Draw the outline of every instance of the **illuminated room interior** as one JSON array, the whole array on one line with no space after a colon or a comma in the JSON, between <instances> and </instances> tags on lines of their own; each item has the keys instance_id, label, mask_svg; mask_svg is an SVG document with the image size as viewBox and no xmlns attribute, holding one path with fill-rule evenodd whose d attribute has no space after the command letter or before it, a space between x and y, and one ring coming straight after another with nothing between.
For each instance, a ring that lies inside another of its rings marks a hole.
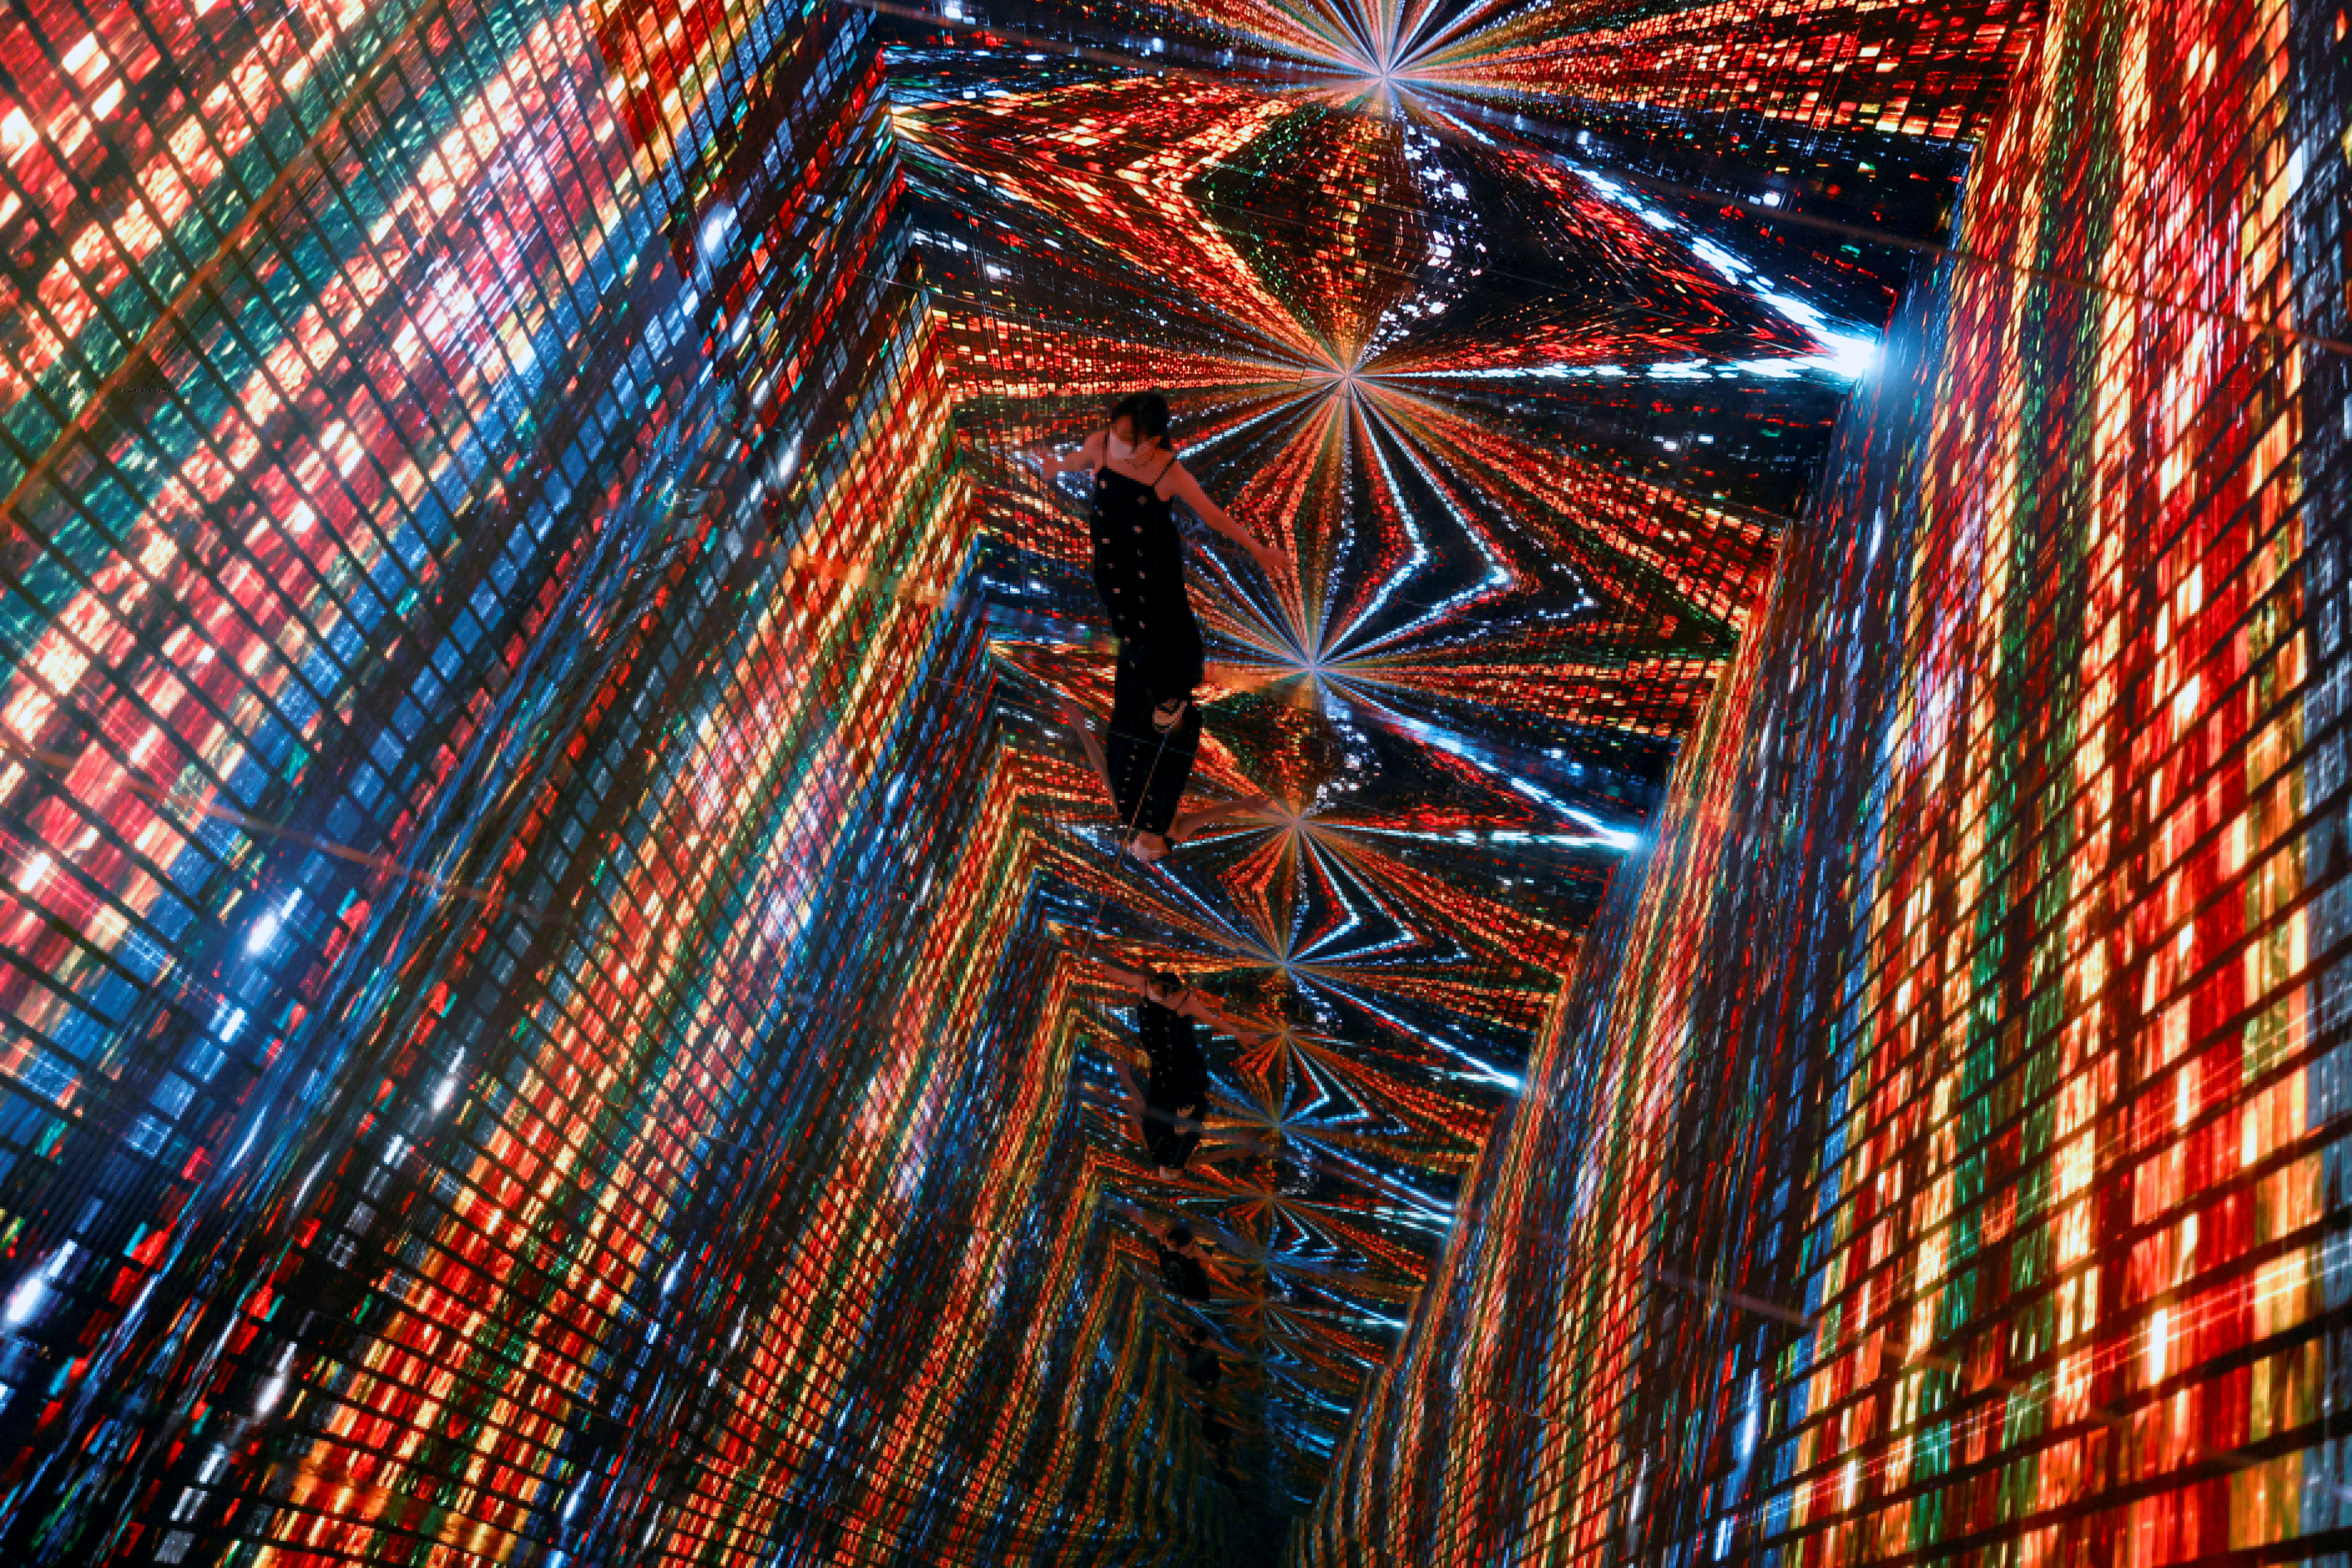
<instances>
[{"instance_id":1,"label":"illuminated room interior","mask_svg":"<svg viewBox=\"0 0 2352 1568\"><path fill-rule=\"evenodd\" d=\"M2352 874L2344 550L2352 538L2352 41L2334 4L1136 0L7 0L0 86L0 1563L1434 1568L2302 1563L2352 1561ZM1183 469L1290 571L1178 514L1207 662L1187 804L1230 814L1145 864L1087 753L1119 653L1092 573L1087 476L1045 472L1144 389L1164 392ZM1167 970L1213 1000L1199 1148L1172 1173L1142 1143L1138 977ZM1171 1288L1171 1226L1202 1243L1200 1298Z\"/></svg>"}]
</instances>

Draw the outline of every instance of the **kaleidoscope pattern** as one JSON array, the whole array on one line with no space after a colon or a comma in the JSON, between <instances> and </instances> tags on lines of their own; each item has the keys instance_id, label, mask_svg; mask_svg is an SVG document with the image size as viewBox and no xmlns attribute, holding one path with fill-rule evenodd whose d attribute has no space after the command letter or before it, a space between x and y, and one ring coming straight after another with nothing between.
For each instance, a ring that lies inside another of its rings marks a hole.
<instances>
[{"instance_id":1,"label":"kaleidoscope pattern","mask_svg":"<svg viewBox=\"0 0 2352 1568\"><path fill-rule=\"evenodd\" d=\"M1108 658L1088 576L1083 483L1041 484L1034 455L1082 439L1118 394L1154 384L1171 392L1183 460L1228 511L1297 559L1297 581L1269 580L1238 549L1202 532L1191 548L1217 693L1194 792L1205 801L1275 796L1277 820L1232 824L1149 872L1115 856L1107 805L1081 765L1066 768L1045 829L1062 930L1100 939L1130 968L1175 967L1280 1029L1268 1041L1219 1041L1210 1149L1180 1183L1151 1179L1119 1089L1129 1004L1109 990L1083 998L1094 1137L1139 1226L1180 1214L1220 1240L1233 1266L1210 1316L1263 1379L1236 1418L1264 1424L1303 1499L1370 1369L1389 1358L1450 1225L1463 1173L1504 1105L1611 873L1641 840L1666 763L1734 650L1852 378L1870 364L1901 253L1828 260L1730 208L1627 168L1559 121L1507 128L1475 110L1479 11L1297 15L1274 9L1192 19L1353 80L1129 68L1025 40L903 33L891 52L894 105L934 290L973 391L959 425L981 482L994 655L1011 677L1011 722L1045 753L1076 760L1062 710L1108 711Z\"/></svg>"},{"instance_id":2,"label":"kaleidoscope pattern","mask_svg":"<svg viewBox=\"0 0 2352 1568\"><path fill-rule=\"evenodd\" d=\"M0 1556L26 1563L1106 1564L1862 1558L1954 1547L2028 1561L2208 1559L2346 1528L2332 1421L2346 1253L2320 1134L2342 1120L2341 551L2344 17L2332 7L1772 4L683 0L16 1L0 44ZM1236 811L1156 867L1124 858L1078 731L1110 707L1113 654L1090 580L1083 481L1039 477L1125 391L1160 386L1201 484L1298 568L1276 575L1195 528L1191 578L1213 662L1192 803ZM1134 999L1114 970L1180 969L1220 998L1204 1145L1164 1181L1138 1141ZM1178 1218L1214 1242L1203 1301L1171 1295L1154 1242Z\"/></svg>"}]
</instances>

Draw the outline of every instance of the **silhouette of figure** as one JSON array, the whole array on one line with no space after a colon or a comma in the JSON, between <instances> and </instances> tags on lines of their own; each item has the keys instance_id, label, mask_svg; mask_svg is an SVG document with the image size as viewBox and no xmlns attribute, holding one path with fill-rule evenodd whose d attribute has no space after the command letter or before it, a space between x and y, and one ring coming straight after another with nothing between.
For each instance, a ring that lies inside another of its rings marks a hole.
<instances>
[{"instance_id":1,"label":"silhouette of figure","mask_svg":"<svg viewBox=\"0 0 2352 1568\"><path fill-rule=\"evenodd\" d=\"M1139 1134L1152 1155L1160 1179L1173 1179L1190 1160L1203 1134L1209 1085L1205 1055L1193 1027L1196 1020L1242 1039L1256 1039L1273 1031L1259 1020L1232 1014L1171 970L1149 976L1119 966L1097 961L1105 977L1139 996L1135 1030L1148 1061L1148 1077L1137 1092Z\"/></svg>"},{"instance_id":2,"label":"silhouette of figure","mask_svg":"<svg viewBox=\"0 0 2352 1568\"><path fill-rule=\"evenodd\" d=\"M1207 1301L1210 1298L1210 1280L1202 1260L1203 1252L1189 1227L1180 1222L1170 1225L1164 1241L1155 1239L1154 1245L1163 1285L1174 1295L1194 1301Z\"/></svg>"},{"instance_id":3,"label":"silhouette of figure","mask_svg":"<svg viewBox=\"0 0 2352 1568\"><path fill-rule=\"evenodd\" d=\"M1213 1388L1223 1378L1223 1362L1209 1336L1196 1324L1186 1323L1179 1330L1185 1377L1195 1386L1204 1390Z\"/></svg>"},{"instance_id":4,"label":"silhouette of figure","mask_svg":"<svg viewBox=\"0 0 2352 1568\"><path fill-rule=\"evenodd\" d=\"M1071 458L1046 453L1039 462L1045 479L1082 466L1095 473L1089 526L1093 574L1124 656L1132 655L1144 685L1155 730L1167 734L1184 720L1204 670L1202 642L1187 588L1183 541L1173 519L1172 502L1181 498L1211 528L1236 540L1274 577L1295 570L1287 554L1260 542L1204 495L1168 442L1169 410L1165 395L1156 391L1126 395L1114 406L1106 428L1089 436Z\"/></svg>"}]
</instances>

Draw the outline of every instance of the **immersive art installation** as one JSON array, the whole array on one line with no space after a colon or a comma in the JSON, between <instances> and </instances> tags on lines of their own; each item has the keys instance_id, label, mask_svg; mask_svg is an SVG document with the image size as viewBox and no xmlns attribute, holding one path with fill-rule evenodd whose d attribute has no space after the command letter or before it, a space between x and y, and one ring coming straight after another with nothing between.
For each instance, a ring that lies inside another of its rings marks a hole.
<instances>
[{"instance_id":1,"label":"immersive art installation","mask_svg":"<svg viewBox=\"0 0 2352 1568\"><path fill-rule=\"evenodd\" d=\"M1464 1563L2292 1561L2352 1551L2342 1343L2343 549L2347 47L2342 12L2307 5L1053 5L16 4L0 30L0 1562ZM1037 473L1141 385L1169 389L1188 467L1298 571L1277 577L1196 529L1191 577L1213 661L1194 801L1270 800L1149 868L1124 857L1070 717L1108 709L1112 653L1088 572L1083 485ZM1135 1135L1133 1006L1111 970L1174 967L1220 1000L1202 1149L1166 1180ZM1180 1220L1211 1244L1201 1301L1165 1289L1156 1243Z\"/></svg>"},{"instance_id":2,"label":"immersive art installation","mask_svg":"<svg viewBox=\"0 0 2352 1568\"><path fill-rule=\"evenodd\" d=\"M1950 255L1919 283L1878 376L1859 394L1762 616L1685 754L1638 880L1628 867L1528 1069L1529 1092L1487 1148L1463 1224L1394 1375L1363 1407L1302 1553L1306 1561L2335 1561L2345 1548L2342 1193L2342 578L2345 403L2343 18L2282 6L2172 13L2053 6L2016 69L2023 89L1981 138Z\"/></svg>"}]
</instances>

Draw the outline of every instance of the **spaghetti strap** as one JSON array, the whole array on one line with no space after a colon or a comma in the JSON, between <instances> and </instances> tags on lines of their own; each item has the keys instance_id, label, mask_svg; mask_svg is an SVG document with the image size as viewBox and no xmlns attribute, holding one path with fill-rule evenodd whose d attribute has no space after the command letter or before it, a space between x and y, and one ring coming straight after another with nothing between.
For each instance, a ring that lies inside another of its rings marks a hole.
<instances>
[{"instance_id":1,"label":"spaghetti strap","mask_svg":"<svg viewBox=\"0 0 2352 1568\"><path fill-rule=\"evenodd\" d=\"M1157 496L1159 483L1170 469L1175 465L1178 460L1176 455L1171 453L1167 462L1150 482L1150 487Z\"/></svg>"}]
</instances>

